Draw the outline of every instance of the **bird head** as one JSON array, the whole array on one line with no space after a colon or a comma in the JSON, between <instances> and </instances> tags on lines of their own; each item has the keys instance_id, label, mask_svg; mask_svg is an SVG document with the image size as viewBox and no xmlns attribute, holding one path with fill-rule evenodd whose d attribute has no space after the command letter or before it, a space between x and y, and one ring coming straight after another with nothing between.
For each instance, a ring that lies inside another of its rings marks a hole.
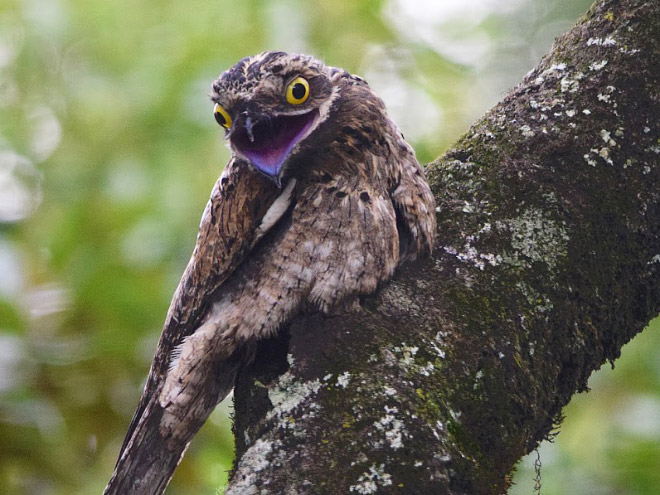
<instances>
[{"instance_id":1,"label":"bird head","mask_svg":"<svg viewBox=\"0 0 660 495\"><path fill-rule=\"evenodd\" d=\"M332 104L338 94L338 88L333 85L331 78L333 70L312 57L281 52L265 52L256 56L245 58L222 74L213 84L214 118L225 130L225 136L233 153L249 162L254 168L281 186L289 161L304 149L314 147L309 136L316 135L331 111Z\"/></svg>"}]
</instances>

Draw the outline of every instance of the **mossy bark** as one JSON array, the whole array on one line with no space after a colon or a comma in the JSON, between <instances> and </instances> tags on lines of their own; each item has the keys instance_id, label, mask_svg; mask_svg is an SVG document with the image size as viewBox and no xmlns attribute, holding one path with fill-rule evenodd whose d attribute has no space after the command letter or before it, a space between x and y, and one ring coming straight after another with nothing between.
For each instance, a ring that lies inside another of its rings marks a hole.
<instances>
[{"instance_id":1,"label":"mossy bark","mask_svg":"<svg viewBox=\"0 0 660 495\"><path fill-rule=\"evenodd\" d=\"M585 389L589 375L607 361L617 359L622 346L659 313L660 298L660 3L651 0L599 0L573 30L557 40L550 54L506 98L471 128L450 152L427 167L438 205L438 243L432 260L406 267L377 295L334 315L309 314L298 317L279 338L263 343L254 365L242 373L235 391L236 463L227 494L326 494L349 493L497 494L506 492L514 463L551 433L571 395Z\"/></svg>"}]
</instances>

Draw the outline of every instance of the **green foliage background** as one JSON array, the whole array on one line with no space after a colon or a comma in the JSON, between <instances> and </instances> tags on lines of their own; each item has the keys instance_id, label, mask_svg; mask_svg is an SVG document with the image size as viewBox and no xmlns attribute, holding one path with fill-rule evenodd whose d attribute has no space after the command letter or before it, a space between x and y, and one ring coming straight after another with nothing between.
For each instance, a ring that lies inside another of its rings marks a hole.
<instances>
[{"instance_id":1,"label":"green foliage background","mask_svg":"<svg viewBox=\"0 0 660 495\"><path fill-rule=\"evenodd\" d=\"M589 0L513 0L502 5L492 0L435 1L431 0L273 1L37 0L0 0L0 494L100 494L111 472L124 433L138 399L173 290L192 250L198 222L211 188L229 156L213 118L208 96L212 79L243 56L269 49L307 52L366 77L383 98L424 162L433 159L538 62L556 35L568 29L588 7ZM566 411L567 419L556 442L541 447L543 494L652 494L660 488L660 337L653 327L627 347L615 370L593 376L593 393L576 398ZM212 493L225 483L233 452L227 404L221 405L192 444L169 489L169 494ZM512 493L532 493L533 459L523 461Z\"/></svg>"}]
</instances>

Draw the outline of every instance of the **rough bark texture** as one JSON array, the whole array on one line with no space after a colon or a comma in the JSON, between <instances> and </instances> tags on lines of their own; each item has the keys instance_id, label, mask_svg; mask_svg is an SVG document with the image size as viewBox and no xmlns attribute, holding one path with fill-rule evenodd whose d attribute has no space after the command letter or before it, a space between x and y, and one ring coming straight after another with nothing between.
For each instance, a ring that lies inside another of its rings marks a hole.
<instances>
[{"instance_id":1,"label":"rough bark texture","mask_svg":"<svg viewBox=\"0 0 660 495\"><path fill-rule=\"evenodd\" d=\"M590 372L618 356L622 346L660 310L660 3L654 0L598 0L578 26L557 41L552 51L505 99L472 128L454 149L428 167L430 180L438 205L439 241L432 261L408 267L376 296L329 318L316 313L297 318L279 339L264 342L254 366L241 373L235 393L237 459L227 494L321 494L354 493L494 494L506 492L514 463L551 433L571 395L585 389Z\"/></svg>"}]
</instances>

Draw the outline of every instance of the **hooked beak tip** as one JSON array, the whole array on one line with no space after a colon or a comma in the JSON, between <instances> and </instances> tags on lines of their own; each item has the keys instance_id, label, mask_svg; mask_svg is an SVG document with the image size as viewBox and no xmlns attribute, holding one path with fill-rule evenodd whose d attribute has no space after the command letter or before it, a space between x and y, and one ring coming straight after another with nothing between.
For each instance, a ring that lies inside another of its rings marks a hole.
<instances>
[{"instance_id":1,"label":"hooked beak tip","mask_svg":"<svg viewBox=\"0 0 660 495\"><path fill-rule=\"evenodd\" d=\"M248 116L245 122L245 128L247 132L250 142L254 142L254 138L253 131L252 126L253 128L253 123L251 117Z\"/></svg>"}]
</instances>

